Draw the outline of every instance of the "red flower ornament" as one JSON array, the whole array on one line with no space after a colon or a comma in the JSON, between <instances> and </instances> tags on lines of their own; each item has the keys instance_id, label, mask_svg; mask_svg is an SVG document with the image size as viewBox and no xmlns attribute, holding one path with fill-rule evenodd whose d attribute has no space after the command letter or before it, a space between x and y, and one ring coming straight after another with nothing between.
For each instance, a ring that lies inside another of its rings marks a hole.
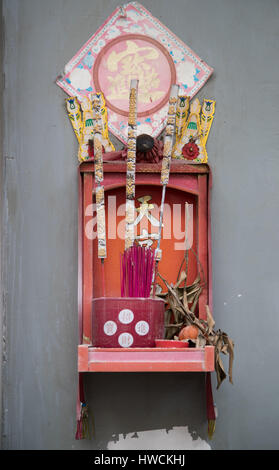
<instances>
[{"instance_id":1,"label":"red flower ornament","mask_svg":"<svg viewBox=\"0 0 279 470\"><path fill-rule=\"evenodd\" d=\"M187 144L186 143L182 149L182 153L185 158L189 160L193 160L197 158L200 152L199 153L199 148L195 142L193 141L189 141Z\"/></svg>"}]
</instances>

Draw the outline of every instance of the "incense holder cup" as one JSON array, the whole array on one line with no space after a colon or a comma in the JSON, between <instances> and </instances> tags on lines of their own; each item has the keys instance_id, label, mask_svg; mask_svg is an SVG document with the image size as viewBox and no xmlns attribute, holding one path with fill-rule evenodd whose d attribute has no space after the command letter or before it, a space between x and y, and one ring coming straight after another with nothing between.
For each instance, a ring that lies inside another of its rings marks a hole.
<instances>
[{"instance_id":1,"label":"incense holder cup","mask_svg":"<svg viewBox=\"0 0 279 470\"><path fill-rule=\"evenodd\" d=\"M94 347L115 348L128 348L155 347L155 339L164 338L164 319L165 303L163 299L156 298L118 297L104 297L93 299L92 306L92 343Z\"/></svg>"}]
</instances>

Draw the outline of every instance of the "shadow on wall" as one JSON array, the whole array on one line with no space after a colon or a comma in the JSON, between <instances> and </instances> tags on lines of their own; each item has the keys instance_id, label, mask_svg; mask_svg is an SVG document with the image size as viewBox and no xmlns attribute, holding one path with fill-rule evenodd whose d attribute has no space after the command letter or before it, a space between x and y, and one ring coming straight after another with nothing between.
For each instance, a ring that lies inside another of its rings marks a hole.
<instances>
[{"instance_id":1,"label":"shadow on wall","mask_svg":"<svg viewBox=\"0 0 279 470\"><path fill-rule=\"evenodd\" d=\"M188 373L118 373L86 374L84 379L86 398L94 421L95 433L93 441L96 448L103 450L154 449L180 449L184 450L197 449L210 449L207 434L206 401L205 388L205 375Z\"/></svg>"}]
</instances>

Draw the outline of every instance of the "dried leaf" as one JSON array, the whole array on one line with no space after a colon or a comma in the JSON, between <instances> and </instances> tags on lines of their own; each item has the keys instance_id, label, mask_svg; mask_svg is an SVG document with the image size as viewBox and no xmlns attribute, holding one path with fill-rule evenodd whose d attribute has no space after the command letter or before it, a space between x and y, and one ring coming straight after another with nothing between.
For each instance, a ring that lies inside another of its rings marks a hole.
<instances>
[{"instance_id":1,"label":"dried leaf","mask_svg":"<svg viewBox=\"0 0 279 470\"><path fill-rule=\"evenodd\" d=\"M224 341L225 341L227 346L227 350L229 354L229 382L233 384L232 374L232 370L234 358L234 344L232 340L226 335L224 335Z\"/></svg>"},{"instance_id":2,"label":"dried leaf","mask_svg":"<svg viewBox=\"0 0 279 470\"><path fill-rule=\"evenodd\" d=\"M195 296L194 303L193 301L192 307L192 311L195 312L196 308L200 295L202 291L201 287L197 292Z\"/></svg>"},{"instance_id":3,"label":"dried leaf","mask_svg":"<svg viewBox=\"0 0 279 470\"><path fill-rule=\"evenodd\" d=\"M196 347L199 348L204 348L206 344L206 340L204 336L201 334L199 334L196 340Z\"/></svg>"},{"instance_id":4,"label":"dried leaf","mask_svg":"<svg viewBox=\"0 0 279 470\"><path fill-rule=\"evenodd\" d=\"M184 289L183 296L183 305L187 312L188 310L189 312L189 307L187 295L187 291L185 290Z\"/></svg>"},{"instance_id":5,"label":"dried leaf","mask_svg":"<svg viewBox=\"0 0 279 470\"><path fill-rule=\"evenodd\" d=\"M229 368L228 373L230 382L233 383L232 378L232 371L234 356L234 344L227 334L220 330L214 331L215 322L208 306L206 306L207 317L206 321L198 318L195 314L196 309L200 295L205 284L205 279L204 272L195 252L191 249L196 257L204 278L202 283L199 274L191 285L187 286L188 254L186 253L180 267L176 284L173 286L158 273L167 288L167 293L160 293L159 297L164 298L167 306L167 313L165 317L165 323L166 329L165 338L172 339L178 338L178 334L182 327L190 325L196 325L199 329L199 334L196 340L191 342L195 343L195 347L203 348L207 344L215 347L215 369L217 377L217 387L218 389L227 376L221 358L221 354L229 355ZM182 272L182 267L185 261L186 265L186 270ZM180 286L184 281L184 287Z\"/></svg>"},{"instance_id":6,"label":"dried leaf","mask_svg":"<svg viewBox=\"0 0 279 470\"><path fill-rule=\"evenodd\" d=\"M180 275L180 277L176 284L175 283L174 288L178 288L181 283L187 278L186 272L184 271L182 271Z\"/></svg>"},{"instance_id":7,"label":"dried leaf","mask_svg":"<svg viewBox=\"0 0 279 470\"><path fill-rule=\"evenodd\" d=\"M215 367L217 378L217 389L218 389L223 381L226 377L226 375L222 361L219 353L217 353L215 359Z\"/></svg>"},{"instance_id":8,"label":"dried leaf","mask_svg":"<svg viewBox=\"0 0 279 470\"><path fill-rule=\"evenodd\" d=\"M209 334L211 334L215 325L215 322L213 318L208 305L206 305L207 318L208 330Z\"/></svg>"},{"instance_id":9,"label":"dried leaf","mask_svg":"<svg viewBox=\"0 0 279 470\"><path fill-rule=\"evenodd\" d=\"M227 354L228 354L228 345L226 344L225 346L224 344L221 350L222 353Z\"/></svg>"}]
</instances>

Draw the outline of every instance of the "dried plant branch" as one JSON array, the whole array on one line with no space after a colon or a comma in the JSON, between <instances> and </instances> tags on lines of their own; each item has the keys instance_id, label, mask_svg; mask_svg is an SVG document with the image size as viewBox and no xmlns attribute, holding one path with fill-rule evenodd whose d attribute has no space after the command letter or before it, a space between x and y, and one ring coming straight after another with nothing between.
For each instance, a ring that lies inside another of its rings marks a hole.
<instances>
[{"instance_id":1,"label":"dried plant branch","mask_svg":"<svg viewBox=\"0 0 279 470\"><path fill-rule=\"evenodd\" d=\"M214 331L215 322L208 305L206 307L207 317L206 321L198 318L195 313L199 298L203 288L207 284L201 281L200 274L191 285L187 286L187 272L182 270L183 263L186 262L186 268L188 271L188 265L187 256L185 255L179 270L176 284L173 287L159 272L158 275L167 288L167 292L159 296L166 299L165 300L168 305L166 326L166 335L167 339L173 339L184 326L191 325L197 326L199 330L199 334L196 343L196 347L203 347L208 344L215 347L215 369L217 377L217 390L227 376L221 357L221 353L229 356L229 362L228 373L230 383L233 383L232 372L234 357L234 343L228 336L228 335L220 330ZM203 273L203 277L205 282L204 272L196 254L195 255L198 263ZM184 283L183 287L179 286Z\"/></svg>"}]
</instances>

